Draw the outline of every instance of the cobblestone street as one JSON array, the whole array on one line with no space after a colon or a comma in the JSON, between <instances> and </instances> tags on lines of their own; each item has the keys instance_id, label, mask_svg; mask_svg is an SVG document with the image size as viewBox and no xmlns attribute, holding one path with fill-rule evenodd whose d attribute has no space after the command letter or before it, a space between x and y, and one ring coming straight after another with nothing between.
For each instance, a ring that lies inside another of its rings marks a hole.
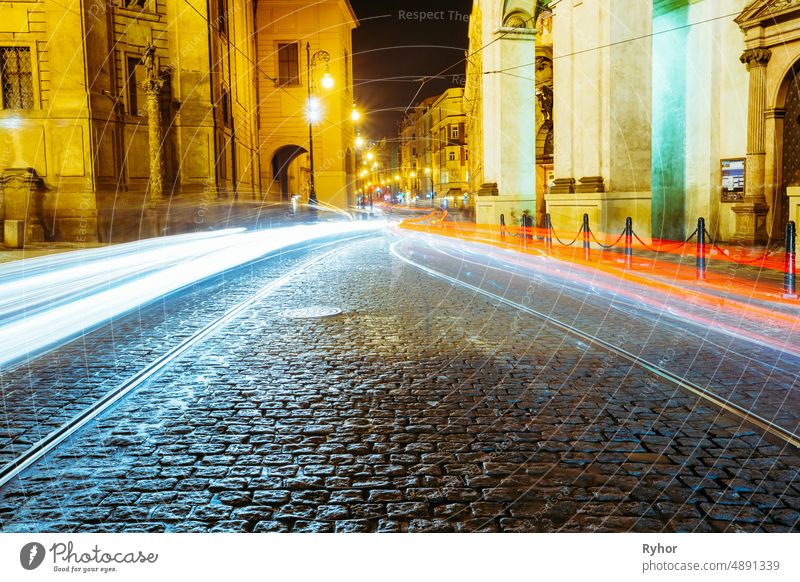
<instances>
[{"instance_id":1,"label":"cobblestone street","mask_svg":"<svg viewBox=\"0 0 800 582\"><path fill-rule=\"evenodd\" d=\"M7 532L67 531L154 532L552 532L627 531L646 532L796 531L800 525L800 457L797 450L706 404L701 399L531 317L416 270L390 253L393 234L348 244L242 314L0 491L0 530ZM297 260L289 257L226 277L226 281L124 318L2 377L6 422L17 432L5 431L3 453L10 456L36 436L30 386L76 406L128 375L176 339L174 330L201 326L215 313L261 286ZM687 360L687 366L704 378L713 378L731 348ZM319 319L286 317L285 310L326 305L343 311L340 315ZM608 314L588 304L582 315L600 329ZM97 377L89 360L114 359L105 377ZM69 410L64 406L38 429L56 425Z\"/></svg>"}]
</instances>

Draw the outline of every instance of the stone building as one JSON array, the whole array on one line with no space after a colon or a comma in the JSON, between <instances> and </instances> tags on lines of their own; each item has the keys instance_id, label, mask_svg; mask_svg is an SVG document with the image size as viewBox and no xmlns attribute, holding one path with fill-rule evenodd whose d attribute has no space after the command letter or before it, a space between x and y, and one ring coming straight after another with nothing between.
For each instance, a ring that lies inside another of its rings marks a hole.
<instances>
[{"instance_id":1,"label":"stone building","mask_svg":"<svg viewBox=\"0 0 800 582\"><path fill-rule=\"evenodd\" d=\"M537 111L536 85L537 33L537 13L533 0L475 0L470 20L465 94L466 130L470 140L469 170L470 190L475 192L475 210L477 223L497 224L501 214L518 219L525 213L532 215L543 213L544 203L537 195L536 177Z\"/></svg>"},{"instance_id":2,"label":"stone building","mask_svg":"<svg viewBox=\"0 0 800 582\"><path fill-rule=\"evenodd\" d=\"M317 196L320 203L346 207L355 203L356 174L355 130L352 115L353 106L352 32L359 23L348 0L323 0L312 2L281 0L257 0L256 19L259 78L259 137L261 148L261 179L268 200L274 202L287 201L294 196L301 196L304 201L308 201L310 168L309 143L309 87L313 96L316 119L313 123L314 158ZM328 89L323 82L326 76L333 84Z\"/></svg>"},{"instance_id":3,"label":"stone building","mask_svg":"<svg viewBox=\"0 0 800 582\"><path fill-rule=\"evenodd\" d=\"M800 0L552 0L546 1L476 0L471 23L466 105L471 147L470 166L471 188L478 188L478 221L496 223L509 195L515 212L533 211L525 202L534 199L539 222L545 208L563 230L575 229L586 212L596 230L619 232L629 215L640 235L680 239L692 233L700 216L716 239L747 244L761 244L782 238L787 221L800 219L800 145L800 101L796 79L800 66ZM534 18L530 33L524 30L530 14ZM527 39L535 37L535 49L525 48ZM506 110L515 112L505 123ZM536 166L535 181L529 170ZM535 136L535 146L525 139ZM535 107L528 96L535 93Z\"/></svg>"},{"instance_id":4,"label":"stone building","mask_svg":"<svg viewBox=\"0 0 800 582\"><path fill-rule=\"evenodd\" d=\"M423 100L414 106L402 120L399 130L399 140L401 189L408 194L410 199L429 199L433 191L433 166L432 120L430 109L439 97L433 96Z\"/></svg>"},{"instance_id":5,"label":"stone building","mask_svg":"<svg viewBox=\"0 0 800 582\"><path fill-rule=\"evenodd\" d=\"M793 155L800 115L795 77L800 59L800 0L659 0L652 2L598 0L581 6L558 0L550 3L554 13L555 77L555 118L573 116L572 125L556 124L555 170L564 191L551 198L559 206L569 199L573 210L557 210L566 219L586 210L608 229L616 230L626 214L633 213L638 230L678 240L693 232L698 217L705 217L715 238L745 244L765 244L769 237L780 239L791 214L799 168Z\"/></svg>"},{"instance_id":6,"label":"stone building","mask_svg":"<svg viewBox=\"0 0 800 582\"><path fill-rule=\"evenodd\" d=\"M117 241L202 227L215 206L237 200L257 199L261 185L256 127L257 111L253 5L253 0L218 0L190 5L182 0L17 0L0 4L0 59L2 66L2 108L0 112L3 145L0 156L3 190L2 219L25 222L28 242L39 240L86 241ZM147 97L142 85L146 72L142 58L148 44L155 48L154 74L160 81L160 127L163 134L164 200L146 200L150 170L149 162Z\"/></svg>"},{"instance_id":7,"label":"stone building","mask_svg":"<svg viewBox=\"0 0 800 582\"><path fill-rule=\"evenodd\" d=\"M468 200L468 153L466 123L463 100L463 89L451 88L438 97L427 112L430 117L431 155L432 162L431 171L433 194L438 205L450 208L462 208Z\"/></svg>"}]
</instances>

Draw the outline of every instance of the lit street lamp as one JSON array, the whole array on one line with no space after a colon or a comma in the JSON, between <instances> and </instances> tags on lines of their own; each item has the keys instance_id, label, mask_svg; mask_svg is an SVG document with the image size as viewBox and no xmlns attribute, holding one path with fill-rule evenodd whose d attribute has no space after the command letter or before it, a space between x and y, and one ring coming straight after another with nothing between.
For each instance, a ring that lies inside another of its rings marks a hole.
<instances>
[{"instance_id":1,"label":"lit street lamp","mask_svg":"<svg viewBox=\"0 0 800 582\"><path fill-rule=\"evenodd\" d=\"M328 66L330 59L330 55L327 51L321 50L311 55L310 41L307 45L308 102L307 116L309 123L309 152L310 168L309 201L309 205L317 205L317 198L315 180L314 155L313 134L313 124L317 122L321 119L321 113L320 102L314 95L315 88L312 79L312 71L315 69L318 62L325 63L326 70L321 81L323 89L331 89L334 85L334 80L329 71Z\"/></svg>"}]
</instances>

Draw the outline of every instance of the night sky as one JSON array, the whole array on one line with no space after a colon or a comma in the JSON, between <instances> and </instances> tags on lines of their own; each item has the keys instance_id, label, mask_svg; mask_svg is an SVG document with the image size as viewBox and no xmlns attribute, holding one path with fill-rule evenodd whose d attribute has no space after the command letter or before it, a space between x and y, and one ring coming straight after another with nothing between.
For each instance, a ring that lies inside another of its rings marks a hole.
<instances>
[{"instance_id":1,"label":"night sky","mask_svg":"<svg viewBox=\"0 0 800 582\"><path fill-rule=\"evenodd\" d=\"M354 31L354 73L356 101L366 115L362 127L362 134L369 139L396 137L398 121L402 119L404 110L423 98L439 94L451 86L463 86L465 69L464 57L468 44L468 20L473 0L350 0L360 22L360 27ZM422 85L420 78L437 75L447 68L447 80L434 80ZM435 12L434 19L415 17L414 12ZM404 80L389 80L398 77L412 77Z\"/></svg>"}]
</instances>

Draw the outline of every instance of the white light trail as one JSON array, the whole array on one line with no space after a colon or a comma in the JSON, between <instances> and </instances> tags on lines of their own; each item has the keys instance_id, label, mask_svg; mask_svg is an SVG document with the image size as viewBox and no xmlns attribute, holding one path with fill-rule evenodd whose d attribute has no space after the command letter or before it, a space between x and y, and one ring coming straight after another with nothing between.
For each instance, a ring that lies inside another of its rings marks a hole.
<instances>
[{"instance_id":1,"label":"white light trail","mask_svg":"<svg viewBox=\"0 0 800 582\"><path fill-rule=\"evenodd\" d=\"M0 270L0 366L5 366L84 333L98 325L182 288L288 247L327 238L365 233L382 229L387 223L373 221L345 223L322 223L250 232L233 231L156 239L89 252L78 252L63 256L30 261L29 273L21 262Z\"/></svg>"}]
</instances>

